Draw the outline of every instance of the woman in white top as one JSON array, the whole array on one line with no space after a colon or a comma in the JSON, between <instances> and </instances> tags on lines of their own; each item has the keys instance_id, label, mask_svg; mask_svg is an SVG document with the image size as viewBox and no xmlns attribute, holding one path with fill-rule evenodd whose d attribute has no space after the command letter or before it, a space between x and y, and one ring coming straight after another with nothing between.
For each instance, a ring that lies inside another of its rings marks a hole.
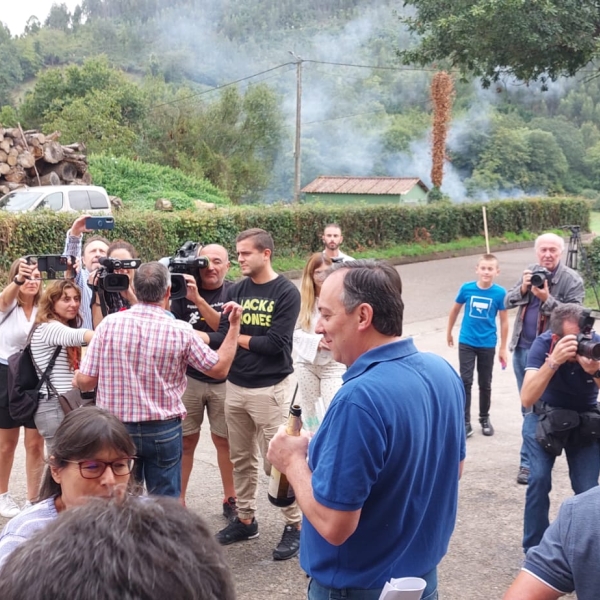
<instances>
[{"instance_id":1,"label":"woman in white top","mask_svg":"<svg viewBox=\"0 0 600 600\"><path fill-rule=\"evenodd\" d=\"M93 331L79 328L82 321L80 313L81 295L79 287L71 280L57 280L48 285L40 301L36 321L36 327L32 335L31 344L32 357L39 371L44 372L58 345L62 348L56 359L54 366L49 376L50 383L42 386L39 403L34 419L39 432L50 446L56 430L64 417L57 395L69 391L72 387L72 380L81 360L81 347L92 339Z\"/></svg>"},{"instance_id":2,"label":"woman in white top","mask_svg":"<svg viewBox=\"0 0 600 600\"><path fill-rule=\"evenodd\" d=\"M317 303L322 284L327 270L332 264L332 260L319 251L310 257L303 271L301 283L301 306L294 337L294 349L296 353L296 370L303 411L303 419L308 429L314 432L316 425L310 422L315 414L315 402L322 397L324 405L323 410L327 409L335 394L342 384L342 376L346 369L344 365L335 361L322 335L314 333L319 316Z\"/></svg>"},{"instance_id":3,"label":"woman in white top","mask_svg":"<svg viewBox=\"0 0 600 600\"><path fill-rule=\"evenodd\" d=\"M19 513L20 509L8 491L8 486L21 426L10 417L8 406L7 376L8 372L7 361L8 357L24 348L30 331L36 317L38 300L41 294L40 273L34 265L28 265L24 259L17 259L12 265L9 271L9 283L0 294L0 516L10 518ZM24 424L25 430L24 441L26 454L27 506L37 496L44 460L44 443L32 420Z\"/></svg>"}]
</instances>

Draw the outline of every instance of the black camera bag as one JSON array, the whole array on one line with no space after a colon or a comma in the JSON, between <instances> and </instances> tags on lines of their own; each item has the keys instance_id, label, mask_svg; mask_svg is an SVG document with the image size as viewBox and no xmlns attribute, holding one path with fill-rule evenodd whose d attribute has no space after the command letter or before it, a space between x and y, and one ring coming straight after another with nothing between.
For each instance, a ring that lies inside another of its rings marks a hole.
<instances>
[{"instance_id":1,"label":"black camera bag","mask_svg":"<svg viewBox=\"0 0 600 600\"><path fill-rule=\"evenodd\" d=\"M578 432L580 443L585 444L591 443L600 437L600 410L597 406L592 409L579 413L580 419L580 424Z\"/></svg>"},{"instance_id":2,"label":"black camera bag","mask_svg":"<svg viewBox=\"0 0 600 600\"><path fill-rule=\"evenodd\" d=\"M540 408L536 408L536 413L538 420L535 436L537 441L545 451L554 456L560 456L570 434L580 423L580 416L578 412L573 410L556 407L551 407L544 403Z\"/></svg>"}]
</instances>

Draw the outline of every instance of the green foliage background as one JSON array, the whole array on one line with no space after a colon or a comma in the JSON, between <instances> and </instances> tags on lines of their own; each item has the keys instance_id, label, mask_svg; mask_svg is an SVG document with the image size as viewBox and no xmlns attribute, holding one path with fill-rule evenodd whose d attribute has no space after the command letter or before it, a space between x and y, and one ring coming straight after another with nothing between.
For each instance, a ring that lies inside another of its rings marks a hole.
<instances>
[{"instance_id":1,"label":"green foliage background","mask_svg":"<svg viewBox=\"0 0 600 600\"><path fill-rule=\"evenodd\" d=\"M404 159L415 155L414 144L427 145L431 118L428 84L435 69L458 67L462 76L457 82L448 166L457 170L467 197L476 200L522 193L534 195L580 194L600 203L600 81L590 60L598 51L597 34L600 24L597 2L590 0L545 0L537 2L510 0L414 0L406 3L382 0L85 0L71 13L64 4L54 4L46 21L32 17L19 37L0 25L0 124L62 130L62 142L85 141L91 154L104 154L176 168L198 179L206 178L236 204L292 199L295 66L289 50L303 58L303 89L302 186L321 174L428 176L421 159L405 164ZM540 76L545 85L525 85L505 74L530 79ZM412 66L403 69L397 51ZM479 75L490 91L481 94ZM185 207L185 198L174 196L177 204ZM562 73L572 76L552 84ZM327 64L331 57L344 64ZM265 71L259 78L247 77Z\"/></svg>"}]
</instances>

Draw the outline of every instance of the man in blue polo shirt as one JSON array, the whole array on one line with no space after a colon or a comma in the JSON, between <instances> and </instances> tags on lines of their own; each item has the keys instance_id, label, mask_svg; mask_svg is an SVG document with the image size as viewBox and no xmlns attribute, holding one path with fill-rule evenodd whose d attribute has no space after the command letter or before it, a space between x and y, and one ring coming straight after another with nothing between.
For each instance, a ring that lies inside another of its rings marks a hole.
<instances>
[{"instance_id":1,"label":"man in blue polo shirt","mask_svg":"<svg viewBox=\"0 0 600 600\"><path fill-rule=\"evenodd\" d=\"M525 503L523 547L525 552L530 548L539 544L549 524L549 494L552 482L552 470L556 455L543 448L536 438L539 437L538 424L541 418L546 415L548 407L567 409L576 413L561 415L560 427L564 429L563 423L574 423L576 427L557 433L566 453L573 492L579 494L597 485L600 471L600 450L597 438L582 437L582 431L578 424L582 413L597 410L598 387L600 383L600 362L578 354L578 337L583 308L576 304L562 304L554 309L550 318L550 329L536 338L529 351L521 395L522 404L526 408L533 407L533 411L525 415L523 423L523 439L530 462L530 473ZM600 337L594 334L593 342L600 343Z\"/></svg>"},{"instance_id":2,"label":"man in blue polo shirt","mask_svg":"<svg viewBox=\"0 0 600 600\"><path fill-rule=\"evenodd\" d=\"M311 578L308 590L309 600L343 597L354 600L377 600L386 581L394 577L419 576L428 582L422 600L437 599L437 566L445 553L455 524L459 476L465 455L464 390L460 378L448 363L436 355L418 352L411 339L401 339L403 306L399 273L387 263L363 260L335 264L320 290L319 307L321 316L316 329L331 350L335 360L348 366L343 385L333 400L318 431L310 443L308 436L287 436L283 427L271 443L267 459L288 477L304 515L301 537L301 565Z\"/></svg>"},{"instance_id":3,"label":"man in blue polo shirt","mask_svg":"<svg viewBox=\"0 0 600 600\"><path fill-rule=\"evenodd\" d=\"M578 600L597 600L600 587L600 571L597 566L600 556L600 488L597 486L584 493L568 498L562 505L556 519L546 531L540 544L528 551L520 573L502 600L555 600L564 595L576 592Z\"/></svg>"}]
</instances>

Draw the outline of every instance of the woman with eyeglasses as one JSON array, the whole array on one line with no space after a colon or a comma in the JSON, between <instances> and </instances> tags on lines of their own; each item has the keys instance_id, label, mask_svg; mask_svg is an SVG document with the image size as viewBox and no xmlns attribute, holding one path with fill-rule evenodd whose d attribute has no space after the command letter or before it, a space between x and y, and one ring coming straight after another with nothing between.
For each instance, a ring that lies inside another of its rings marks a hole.
<instances>
[{"instance_id":1,"label":"woman with eyeglasses","mask_svg":"<svg viewBox=\"0 0 600 600\"><path fill-rule=\"evenodd\" d=\"M92 497L109 498L133 491L133 481L130 476L134 463L135 447L124 425L112 414L95 406L78 408L67 414L57 430L42 482L38 501L11 520L0 534L0 566L13 549L58 516L60 512L82 504Z\"/></svg>"},{"instance_id":2,"label":"woman with eyeglasses","mask_svg":"<svg viewBox=\"0 0 600 600\"><path fill-rule=\"evenodd\" d=\"M344 365L335 361L329 348L322 335L314 333L319 316L318 300L322 284L332 263L331 259L319 251L311 255L303 271L301 283L301 306L294 336L294 348L296 355L296 370L305 424L313 434L317 425L310 422L316 411L315 405L319 397L323 399L324 409L328 407L335 394L342 384L342 376L346 369Z\"/></svg>"},{"instance_id":3,"label":"woman with eyeglasses","mask_svg":"<svg viewBox=\"0 0 600 600\"><path fill-rule=\"evenodd\" d=\"M10 476L21 429L21 424L13 420L9 413L8 400L8 357L24 348L29 334L36 318L41 291L40 273L35 265L28 264L23 257L13 262L9 271L7 286L0 292L0 517L11 518L20 513L20 508L10 494L8 488ZM44 459L44 441L38 432L33 419L24 424L24 441L26 456L27 501L26 508L38 494Z\"/></svg>"}]
</instances>

